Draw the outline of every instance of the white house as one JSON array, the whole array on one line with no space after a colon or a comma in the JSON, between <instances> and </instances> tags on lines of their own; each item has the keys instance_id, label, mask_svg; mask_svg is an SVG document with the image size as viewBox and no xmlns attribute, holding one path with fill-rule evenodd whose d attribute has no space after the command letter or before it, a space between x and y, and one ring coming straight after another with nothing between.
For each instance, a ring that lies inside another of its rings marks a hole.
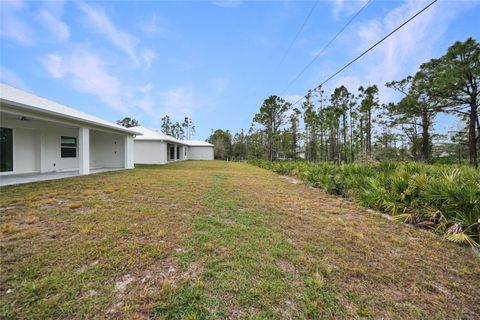
<instances>
[{"instance_id":1,"label":"white house","mask_svg":"<svg viewBox=\"0 0 480 320\"><path fill-rule=\"evenodd\" d=\"M202 141L180 140L165 134L141 126L130 128L135 131L141 133L141 135L136 136L134 140L134 148L135 152L134 159L135 163L142 164L164 164L175 161L186 160L214 160L214 146L208 142Z\"/></svg>"},{"instance_id":2,"label":"white house","mask_svg":"<svg viewBox=\"0 0 480 320\"><path fill-rule=\"evenodd\" d=\"M15 177L32 176L36 175L37 179L33 178L28 181L42 180L41 175L51 172L72 172L83 175L95 171L134 167L134 136L139 133L55 102L1 83L0 85L0 180L5 185Z\"/></svg>"}]
</instances>

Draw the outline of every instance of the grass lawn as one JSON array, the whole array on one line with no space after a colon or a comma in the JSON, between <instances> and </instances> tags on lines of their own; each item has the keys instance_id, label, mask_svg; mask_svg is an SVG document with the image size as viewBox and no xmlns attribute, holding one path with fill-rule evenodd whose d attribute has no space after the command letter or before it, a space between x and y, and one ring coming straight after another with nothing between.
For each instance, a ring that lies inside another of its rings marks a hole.
<instances>
[{"instance_id":1,"label":"grass lawn","mask_svg":"<svg viewBox=\"0 0 480 320\"><path fill-rule=\"evenodd\" d=\"M162 166L142 166L136 169L2 188L0 194L1 245L0 318L42 319L47 318L91 319L120 318L211 319L221 318L242 319L302 318L477 319L480 312L480 257L467 249L444 241L431 233L385 219L354 204L301 184L295 184L269 171L246 164L219 162L188 162Z\"/></svg>"}]
</instances>

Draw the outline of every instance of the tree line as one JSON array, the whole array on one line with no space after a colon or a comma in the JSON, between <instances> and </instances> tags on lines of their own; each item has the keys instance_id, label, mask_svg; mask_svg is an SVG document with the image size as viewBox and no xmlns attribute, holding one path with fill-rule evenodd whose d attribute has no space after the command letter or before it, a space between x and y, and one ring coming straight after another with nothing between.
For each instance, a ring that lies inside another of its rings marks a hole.
<instances>
[{"instance_id":1,"label":"tree line","mask_svg":"<svg viewBox=\"0 0 480 320\"><path fill-rule=\"evenodd\" d=\"M184 121L181 123L177 121L173 123L169 115L165 115L162 119L161 132L181 140L190 140L195 134L195 126L193 120L189 117L184 117ZM139 121L133 118L126 117L121 120L119 120L115 123L128 128L135 127L140 125Z\"/></svg>"},{"instance_id":2,"label":"tree line","mask_svg":"<svg viewBox=\"0 0 480 320\"><path fill-rule=\"evenodd\" d=\"M212 132L208 140L215 145L215 157L221 159L266 159L270 160L303 158L309 161L330 161L336 163L393 159L398 160L459 162L466 161L472 166L477 167L480 147L480 125L478 112L480 91L478 87L480 76L480 44L472 37L463 42L455 42L444 55L422 64L416 73L405 78L388 82L385 86L403 95L398 102L380 103L378 85L360 86L354 94L344 85L335 88L328 97L322 87L309 90L299 106L295 105L276 95L269 95L253 118L252 124L248 132L233 133L219 129ZM462 126L458 131L439 134L434 132L433 126L438 115L442 113L457 116Z\"/></svg>"}]
</instances>

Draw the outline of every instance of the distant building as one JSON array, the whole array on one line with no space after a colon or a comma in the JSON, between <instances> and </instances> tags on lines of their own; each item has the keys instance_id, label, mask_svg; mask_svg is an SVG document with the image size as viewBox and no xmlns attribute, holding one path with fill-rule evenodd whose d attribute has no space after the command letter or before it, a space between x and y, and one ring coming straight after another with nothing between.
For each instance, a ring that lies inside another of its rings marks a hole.
<instances>
[{"instance_id":1,"label":"distant building","mask_svg":"<svg viewBox=\"0 0 480 320\"><path fill-rule=\"evenodd\" d=\"M306 151L305 146L304 146L297 148L296 153L296 158L299 159L306 159Z\"/></svg>"},{"instance_id":2,"label":"distant building","mask_svg":"<svg viewBox=\"0 0 480 320\"><path fill-rule=\"evenodd\" d=\"M134 142L135 151L134 162L140 164L165 164L176 161L187 160L214 160L214 145L204 141L180 140L168 135L140 126L136 127L132 127L131 129L136 132L140 132L142 135L135 137Z\"/></svg>"}]
</instances>

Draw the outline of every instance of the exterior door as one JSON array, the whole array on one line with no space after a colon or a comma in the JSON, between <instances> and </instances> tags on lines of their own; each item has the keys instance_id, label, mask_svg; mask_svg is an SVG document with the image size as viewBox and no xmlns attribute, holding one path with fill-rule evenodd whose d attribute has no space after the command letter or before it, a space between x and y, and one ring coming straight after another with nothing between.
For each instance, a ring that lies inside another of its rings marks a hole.
<instances>
[{"instance_id":1,"label":"exterior door","mask_svg":"<svg viewBox=\"0 0 480 320\"><path fill-rule=\"evenodd\" d=\"M13 128L5 128L1 127L0 130L0 172L6 172L13 171Z\"/></svg>"}]
</instances>

